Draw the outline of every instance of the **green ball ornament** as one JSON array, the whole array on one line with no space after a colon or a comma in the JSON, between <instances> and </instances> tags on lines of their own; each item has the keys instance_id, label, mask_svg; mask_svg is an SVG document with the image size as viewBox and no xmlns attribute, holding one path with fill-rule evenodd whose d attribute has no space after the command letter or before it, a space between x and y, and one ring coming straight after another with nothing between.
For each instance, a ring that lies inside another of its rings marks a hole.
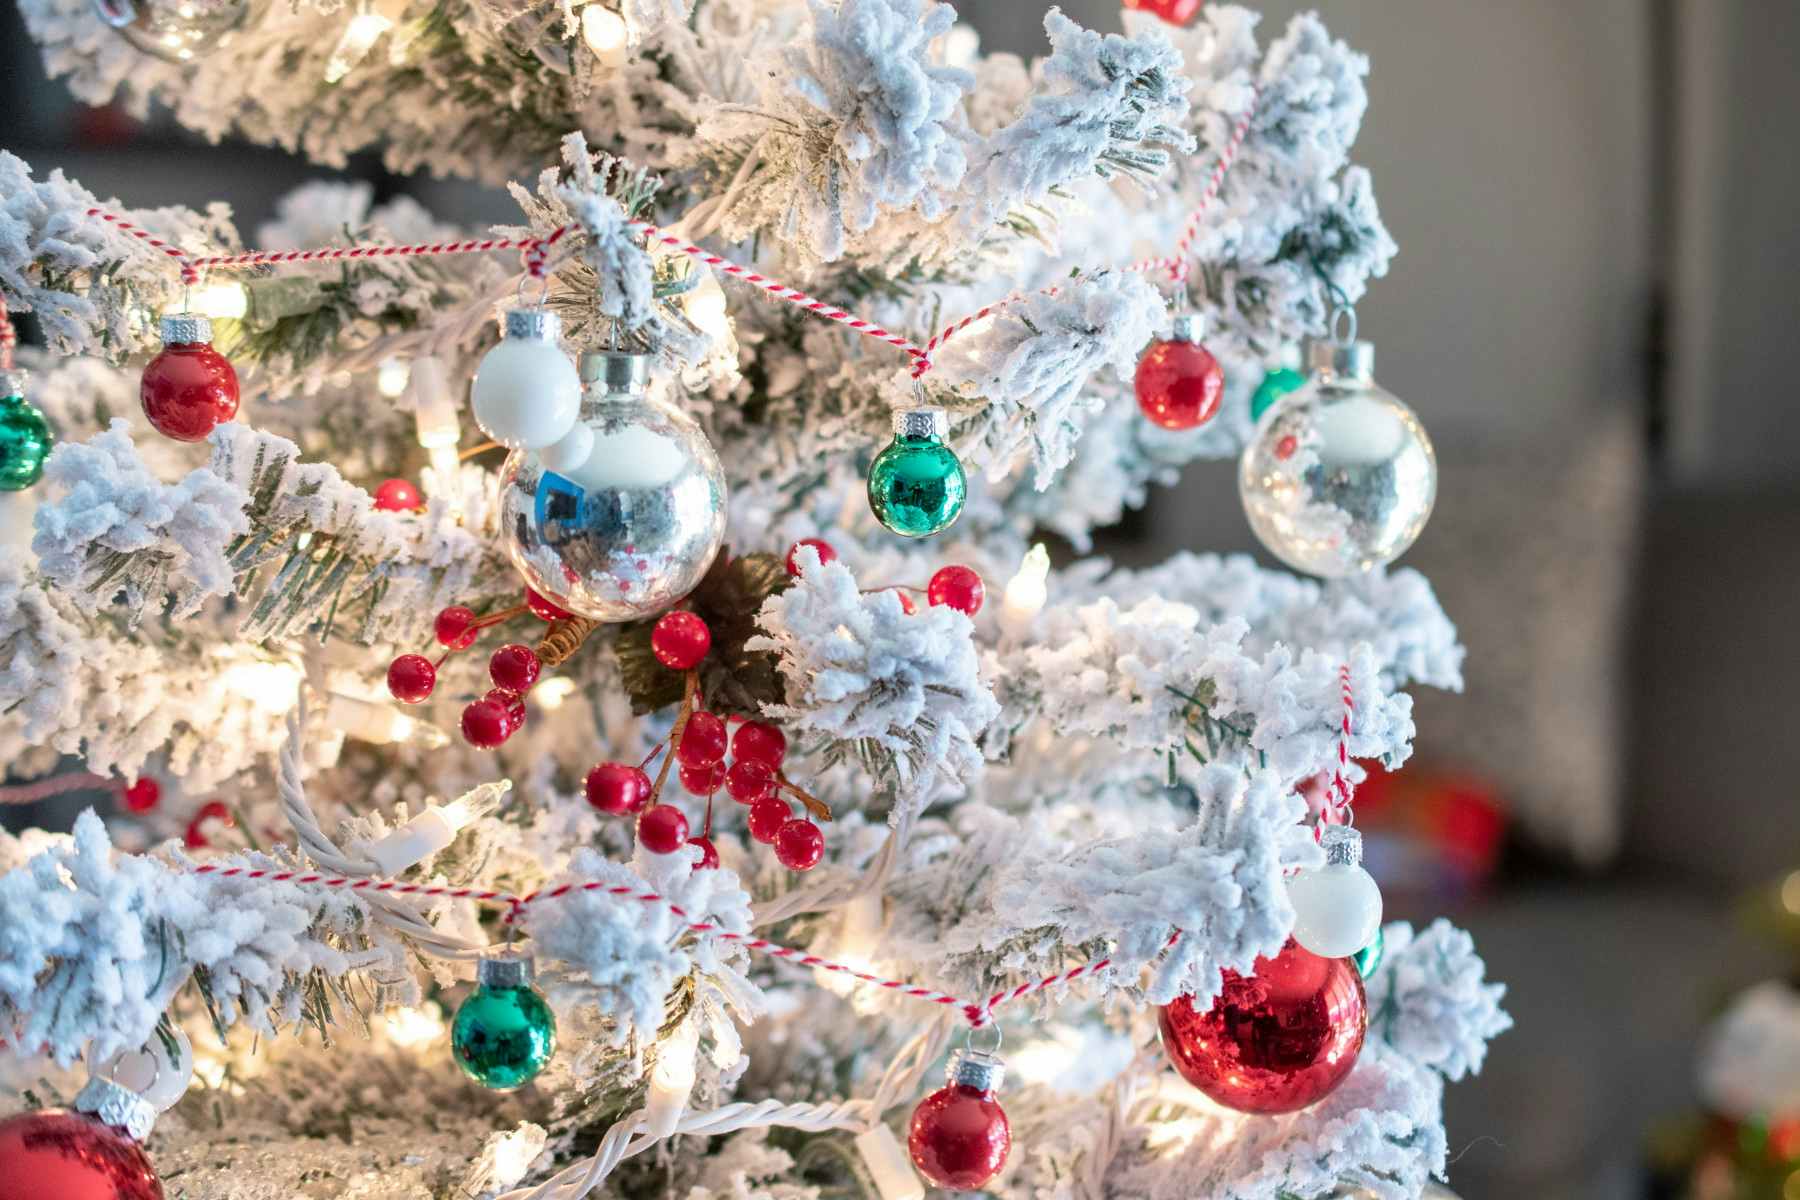
<instances>
[{"instance_id":1,"label":"green ball ornament","mask_svg":"<svg viewBox=\"0 0 1800 1200\"><path fill-rule=\"evenodd\" d=\"M1266 372L1262 381L1253 394L1250 405L1250 413L1253 424L1260 421L1265 412L1282 397L1300 388L1306 381L1306 377L1299 371L1284 367L1278 367Z\"/></svg>"},{"instance_id":2,"label":"green ball ornament","mask_svg":"<svg viewBox=\"0 0 1800 1200\"><path fill-rule=\"evenodd\" d=\"M42 413L24 398L25 376L23 371L0 370L0 491L22 491L36 484L42 476L44 463L54 445L54 434Z\"/></svg>"},{"instance_id":3,"label":"green ball ornament","mask_svg":"<svg viewBox=\"0 0 1800 1200\"><path fill-rule=\"evenodd\" d=\"M963 468L954 451L946 444L947 418L942 409L919 407L894 412L894 440L879 453L871 465L868 478L868 499L873 513L886 529L901 536L917 538L938 534L956 522L966 501L967 483Z\"/></svg>"},{"instance_id":4,"label":"green ball ornament","mask_svg":"<svg viewBox=\"0 0 1800 1200\"><path fill-rule=\"evenodd\" d=\"M1379 967L1383 957L1385 946L1384 934L1378 926L1374 939L1367 945L1350 956L1352 962L1363 980L1369 979Z\"/></svg>"},{"instance_id":5,"label":"green ball ornament","mask_svg":"<svg viewBox=\"0 0 1800 1200\"><path fill-rule=\"evenodd\" d=\"M478 988L460 1004L453 1018L451 1033L453 1056L465 1074L485 1087L498 1091L511 1091L530 1081L545 1067L556 1050L555 1016L541 995L531 986L532 964L527 956L507 956L483 960L478 967Z\"/></svg>"}]
</instances>

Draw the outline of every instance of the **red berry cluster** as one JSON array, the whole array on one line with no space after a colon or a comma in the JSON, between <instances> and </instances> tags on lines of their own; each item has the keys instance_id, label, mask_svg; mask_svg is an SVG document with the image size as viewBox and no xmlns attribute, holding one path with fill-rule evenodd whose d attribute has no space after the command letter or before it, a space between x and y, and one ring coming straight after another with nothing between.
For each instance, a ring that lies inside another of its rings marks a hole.
<instances>
[{"instance_id":1,"label":"red berry cluster","mask_svg":"<svg viewBox=\"0 0 1800 1200\"><path fill-rule=\"evenodd\" d=\"M466 741L480 749L494 749L503 743L525 723L525 695L541 676L541 664L536 653L529 647L514 643L499 647L489 659L489 673L494 685L485 695L466 706L461 717L461 728Z\"/></svg>"},{"instance_id":2,"label":"red berry cluster","mask_svg":"<svg viewBox=\"0 0 1800 1200\"><path fill-rule=\"evenodd\" d=\"M740 725L730 739L731 763L726 767L723 723L716 719L719 734L706 743L718 755L713 768L730 797L748 807L747 824L752 837L760 843L773 845L777 859L791 871L811 870L822 860L825 842L821 828L804 815L795 816L782 791L787 785L781 769L787 746L785 735L773 724L750 720ZM684 758L683 782L687 784L687 766ZM687 751L686 737L680 749Z\"/></svg>"}]
</instances>

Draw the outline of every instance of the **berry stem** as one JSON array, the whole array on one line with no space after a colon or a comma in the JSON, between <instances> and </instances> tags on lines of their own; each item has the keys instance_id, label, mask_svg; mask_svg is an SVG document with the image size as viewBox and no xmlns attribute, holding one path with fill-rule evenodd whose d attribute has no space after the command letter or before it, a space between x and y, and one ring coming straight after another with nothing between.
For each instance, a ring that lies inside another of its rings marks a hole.
<instances>
[{"instance_id":1,"label":"berry stem","mask_svg":"<svg viewBox=\"0 0 1800 1200\"><path fill-rule=\"evenodd\" d=\"M822 821L829 822L833 819L830 806L790 779L784 772L777 768L776 775L780 787L793 795L813 816Z\"/></svg>"},{"instance_id":2,"label":"berry stem","mask_svg":"<svg viewBox=\"0 0 1800 1200\"><path fill-rule=\"evenodd\" d=\"M698 694L698 671L690 670L685 673L684 694L681 707L667 743L672 752L662 762L652 788L645 811L659 804L661 792L675 757L674 748L679 746L682 735L695 708Z\"/></svg>"},{"instance_id":3,"label":"berry stem","mask_svg":"<svg viewBox=\"0 0 1800 1200\"><path fill-rule=\"evenodd\" d=\"M483 629L529 612L529 606L522 603L509 608L477 618L470 628L477 629Z\"/></svg>"},{"instance_id":4,"label":"berry stem","mask_svg":"<svg viewBox=\"0 0 1800 1200\"><path fill-rule=\"evenodd\" d=\"M645 757L638 766L639 771L645 769L660 754L667 748L667 743L658 743Z\"/></svg>"}]
</instances>

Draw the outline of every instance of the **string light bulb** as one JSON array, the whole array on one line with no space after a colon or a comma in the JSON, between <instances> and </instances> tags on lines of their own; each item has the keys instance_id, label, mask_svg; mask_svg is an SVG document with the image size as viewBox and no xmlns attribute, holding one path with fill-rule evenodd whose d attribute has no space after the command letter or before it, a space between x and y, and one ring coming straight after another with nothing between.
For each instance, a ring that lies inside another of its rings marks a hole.
<instances>
[{"instance_id":1,"label":"string light bulb","mask_svg":"<svg viewBox=\"0 0 1800 1200\"><path fill-rule=\"evenodd\" d=\"M717 345L725 345L731 337L733 330L728 311L727 297L716 277L709 271L699 268L701 272L699 282L684 298L683 311L688 320Z\"/></svg>"},{"instance_id":2,"label":"string light bulb","mask_svg":"<svg viewBox=\"0 0 1800 1200\"><path fill-rule=\"evenodd\" d=\"M449 736L436 726L414 718L389 704L378 703L339 693L331 693L327 698L323 718L326 724L352 738L374 745L411 743L434 749L449 745Z\"/></svg>"},{"instance_id":3,"label":"string light bulb","mask_svg":"<svg viewBox=\"0 0 1800 1200\"><path fill-rule=\"evenodd\" d=\"M209 283L191 290L187 299L188 310L213 319L243 320L249 311L249 293L242 283L227 280Z\"/></svg>"},{"instance_id":4,"label":"string light bulb","mask_svg":"<svg viewBox=\"0 0 1800 1200\"><path fill-rule=\"evenodd\" d=\"M403 358L388 358L381 361L377 369L376 381L378 390L381 395L388 398L398 398L406 393L411 373L409 365Z\"/></svg>"},{"instance_id":5,"label":"string light bulb","mask_svg":"<svg viewBox=\"0 0 1800 1200\"><path fill-rule=\"evenodd\" d=\"M698 1022L690 1016L679 1024L672 1034L658 1044L656 1061L651 1073L649 1091L644 1110L646 1122L644 1134L656 1141L672 1136L685 1108L696 1079L696 1062L699 1033Z\"/></svg>"},{"instance_id":6,"label":"string light bulb","mask_svg":"<svg viewBox=\"0 0 1800 1200\"><path fill-rule=\"evenodd\" d=\"M377 40L392 27L393 21L377 12L365 8L350 20L328 58L323 77L326 84L338 84L365 59Z\"/></svg>"},{"instance_id":7,"label":"string light bulb","mask_svg":"<svg viewBox=\"0 0 1800 1200\"><path fill-rule=\"evenodd\" d=\"M1050 561L1046 546L1037 542L1025 555L1018 571L1009 581L1005 589L1002 608L1003 620L1009 629L1017 629L1028 625L1044 607L1048 599L1047 583Z\"/></svg>"},{"instance_id":8,"label":"string light bulb","mask_svg":"<svg viewBox=\"0 0 1800 1200\"><path fill-rule=\"evenodd\" d=\"M460 831L479 819L496 811L511 785L509 780L480 785L447 805L430 805L403 825L370 845L367 852L387 877L396 876L450 846Z\"/></svg>"},{"instance_id":9,"label":"string light bulb","mask_svg":"<svg viewBox=\"0 0 1800 1200\"><path fill-rule=\"evenodd\" d=\"M588 4L583 10L581 20L583 40L604 66L617 67L625 63L628 31L624 20L618 13L598 2Z\"/></svg>"},{"instance_id":10,"label":"string light bulb","mask_svg":"<svg viewBox=\"0 0 1800 1200\"><path fill-rule=\"evenodd\" d=\"M882 899L878 891L860 893L845 906L842 922L829 956L838 963L866 972L872 972L874 954L881 933L884 917ZM818 984L837 995L847 998L856 991L860 983L855 977L844 973L815 968L814 974Z\"/></svg>"}]
</instances>

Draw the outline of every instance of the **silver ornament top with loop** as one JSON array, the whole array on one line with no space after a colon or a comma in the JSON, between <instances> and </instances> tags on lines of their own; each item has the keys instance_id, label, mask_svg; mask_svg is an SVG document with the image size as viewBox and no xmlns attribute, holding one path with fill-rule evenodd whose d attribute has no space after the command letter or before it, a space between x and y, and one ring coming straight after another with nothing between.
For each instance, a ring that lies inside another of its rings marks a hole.
<instances>
[{"instance_id":1,"label":"silver ornament top with loop","mask_svg":"<svg viewBox=\"0 0 1800 1200\"><path fill-rule=\"evenodd\" d=\"M95 1075L90 1077L75 1099L73 1107L78 1111L95 1117L103 1123L121 1130L136 1142L143 1142L151 1132L157 1115L155 1107L136 1092L110 1079Z\"/></svg>"},{"instance_id":2,"label":"silver ornament top with loop","mask_svg":"<svg viewBox=\"0 0 1800 1200\"><path fill-rule=\"evenodd\" d=\"M946 1079L949 1084L970 1087L982 1092L997 1092L1003 1084L1005 1075L1005 1063L993 1053L966 1047L953 1052L946 1069Z\"/></svg>"}]
</instances>

